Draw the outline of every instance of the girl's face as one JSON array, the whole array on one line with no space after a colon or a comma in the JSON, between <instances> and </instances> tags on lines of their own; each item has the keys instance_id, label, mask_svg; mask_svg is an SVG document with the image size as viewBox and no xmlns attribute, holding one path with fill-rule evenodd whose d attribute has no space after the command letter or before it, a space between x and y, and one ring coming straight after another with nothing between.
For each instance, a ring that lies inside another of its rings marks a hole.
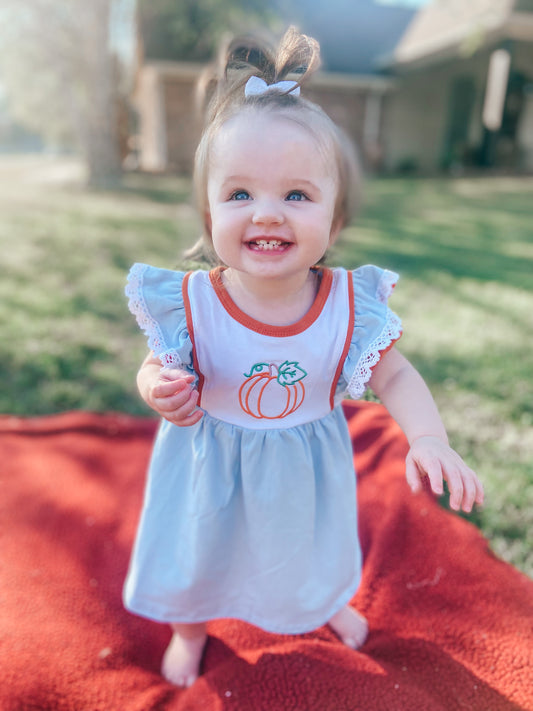
<instances>
[{"instance_id":1,"label":"girl's face","mask_svg":"<svg viewBox=\"0 0 533 711\"><path fill-rule=\"evenodd\" d=\"M208 211L206 221L211 230L214 249L221 261L231 269L258 279L277 279L307 276L309 268L318 262L337 235L338 229L333 223L338 181L334 161L327 158L309 131L286 117L250 111L234 117L223 126L212 143L207 182Z\"/></svg>"}]
</instances>

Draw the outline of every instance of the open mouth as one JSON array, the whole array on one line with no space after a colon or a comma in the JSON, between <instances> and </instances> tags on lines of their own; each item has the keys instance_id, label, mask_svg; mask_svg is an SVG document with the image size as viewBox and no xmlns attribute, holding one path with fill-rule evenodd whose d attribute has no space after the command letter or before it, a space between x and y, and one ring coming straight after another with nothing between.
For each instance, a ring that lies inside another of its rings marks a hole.
<instances>
[{"instance_id":1,"label":"open mouth","mask_svg":"<svg viewBox=\"0 0 533 711\"><path fill-rule=\"evenodd\" d=\"M255 251L283 251L287 249L292 243L284 241L277 239L266 239L262 238L248 241L247 244L249 248Z\"/></svg>"}]
</instances>

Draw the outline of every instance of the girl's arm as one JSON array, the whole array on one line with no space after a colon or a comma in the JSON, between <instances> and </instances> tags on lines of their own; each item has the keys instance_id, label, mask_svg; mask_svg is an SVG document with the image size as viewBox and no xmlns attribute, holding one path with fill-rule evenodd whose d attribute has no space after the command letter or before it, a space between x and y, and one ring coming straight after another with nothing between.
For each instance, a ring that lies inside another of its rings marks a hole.
<instances>
[{"instance_id":1,"label":"girl's arm","mask_svg":"<svg viewBox=\"0 0 533 711\"><path fill-rule=\"evenodd\" d=\"M413 366L393 347L381 359L374 369L369 385L387 408L404 432L410 444L410 448L406 461L406 478L413 492L418 492L421 488L421 478L427 475L434 493L443 494L443 478L447 481L450 492L450 506L456 510L471 511L474 502L481 505L484 497L482 485L477 476L448 444L447 434L431 394L422 378Z\"/></svg>"},{"instance_id":2,"label":"girl's arm","mask_svg":"<svg viewBox=\"0 0 533 711\"><path fill-rule=\"evenodd\" d=\"M160 360L151 351L144 361L137 375L137 383L140 394L147 404L161 416L177 426L188 426L196 424L203 417L203 412L197 407L198 391L192 387L194 376L183 370L175 369L169 370L163 369Z\"/></svg>"}]
</instances>

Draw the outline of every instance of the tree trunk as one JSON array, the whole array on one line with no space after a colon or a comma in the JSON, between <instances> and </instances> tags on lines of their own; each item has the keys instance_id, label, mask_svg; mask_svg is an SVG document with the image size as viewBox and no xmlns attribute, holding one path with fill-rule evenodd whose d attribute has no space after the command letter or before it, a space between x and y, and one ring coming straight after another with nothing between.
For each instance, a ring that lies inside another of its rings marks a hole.
<instances>
[{"instance_id":1,"label":"tree trunk","mask_svg":"<svg viewBox=\"0 0 533 711\"><path fill-rule=\"evenodd\" d=\"M109 47L109 29L112 0L92 0L89 12L90 31L86 35L89 41L86 46L87 76L87 118L84 149L88 170L88 183L90 187L102 189L112 188L120 183L122 171L119 144L118 109L118 70L117 61Z\"/></svg>"},{"instance_id":2,"label":"tree trunk","mask_svg":"<svg viewBox=\"0 0 533 711\"><path fill-rule=\"evenodd\" d=\"M119 145L118 108L118 99L116 89L115 73L110 65L109 72L100 77L92 97L88 101L93 105L88 107L90 119L86 125L85 145L84 150L87 162L88 174L88 183L91 188L106 189L117 186L121 182L122 169Z\"/></svg>"}]
</instances>

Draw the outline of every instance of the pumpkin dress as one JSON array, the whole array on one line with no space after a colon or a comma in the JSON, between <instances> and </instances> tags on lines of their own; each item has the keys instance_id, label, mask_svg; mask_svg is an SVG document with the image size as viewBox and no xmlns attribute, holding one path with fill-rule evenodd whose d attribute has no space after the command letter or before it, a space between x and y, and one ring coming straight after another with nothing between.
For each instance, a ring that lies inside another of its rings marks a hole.
<instances>
[{"instance_id":1,"label":"pumpkin dress","mask_svg":"<svg viewBox=\"0 0 533 711\"><path fill-rule=\"evenodd\" d=\"M131 612L160 622L193 623L218 618L238 618L275 633L305 633L323 625L353 597L361 579L362 562L357 530L356 490L351 442L340 402L347 393L356 398L362 396L374 365L401 334L400 320L386 305L398 275L370 265L351 272L341 268L318 270L320 284L312 308L298 323L274 327L254 320L236 306L223 285L222 268L185 274L136 263L130 272L126 289L130 309L148 337L148 344L166 368L181 367L195 374L204 416L195 426L179 427L162 420L153 448L140 521L124 589L124 603Z\"/></svg>"}]
</instances>

